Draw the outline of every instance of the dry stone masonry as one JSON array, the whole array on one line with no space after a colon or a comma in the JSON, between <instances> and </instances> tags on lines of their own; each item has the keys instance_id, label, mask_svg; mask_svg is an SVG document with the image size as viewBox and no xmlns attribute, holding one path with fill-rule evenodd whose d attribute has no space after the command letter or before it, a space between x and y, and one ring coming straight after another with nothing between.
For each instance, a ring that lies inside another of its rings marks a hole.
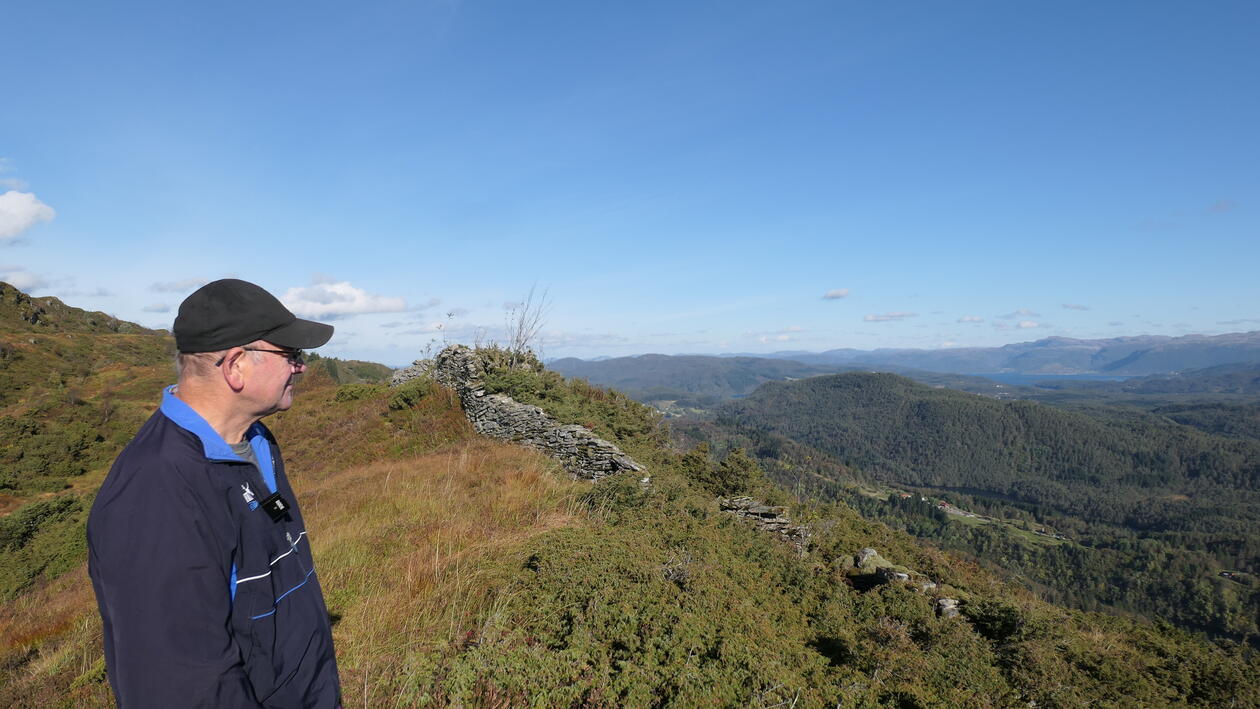
<instances>
[{"instance_id":1,"label":"dry stone masonry","mask_svg":"<svg viewBox=\"0 0 1260 709\"><path fill-rule=\"evenodd\" d=\"M786 508L778 506L767 506L749 497L738 497L719 500L720 508L724 511L746 519L752 520L758 528L764 531L780 534L803 552L809 544L809 532L807 526L793 525L790 519L785 516Z\"/></svg>"},{"instance_id":2,"label":"dry stone masonry","mask_svg":"<svg viewBox=\"0 0 1260 709\"><path fill-rule=\"evenodd\" d=\"M642 472L644 468L611 443L597 436L582 426L560 424L538 407L520 403L505 395L487 393L482 382L484 371L476 352L463 345L454 345L442 350L431 363L422 360L394 375L390 385L396 386L411 379L429 374L439 383L456 392L468 418L478 433L503 440L516 442L542 451L559 461L565 469L576 477L592 480L625 471Z\"/></svg>"}]
</instances>

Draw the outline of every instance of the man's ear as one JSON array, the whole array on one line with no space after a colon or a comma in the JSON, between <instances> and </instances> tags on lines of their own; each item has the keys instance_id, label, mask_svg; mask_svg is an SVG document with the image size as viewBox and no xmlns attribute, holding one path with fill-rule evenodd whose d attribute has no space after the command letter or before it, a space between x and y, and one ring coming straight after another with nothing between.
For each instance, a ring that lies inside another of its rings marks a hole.
<instances>
[{"instance_id":1,"label":"man's ear","mask_svg":"<svg viewBox=\"0 0 1260 709\"><path fill-rule=\"evenodd\" d=\"M225 382L235 393L243 390L245 378L242 369L245 362L246 349L240 347L233 347L225 353L223 363L219 368Z\"/></svg>"}]
</instances>

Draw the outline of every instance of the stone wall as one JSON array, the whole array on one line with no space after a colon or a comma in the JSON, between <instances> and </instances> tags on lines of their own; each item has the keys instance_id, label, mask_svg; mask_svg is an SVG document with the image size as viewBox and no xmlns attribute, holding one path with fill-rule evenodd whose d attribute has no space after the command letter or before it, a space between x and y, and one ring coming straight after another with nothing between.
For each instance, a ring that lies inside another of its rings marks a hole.
<instances>
[{"instance_id":1,"label":"stone wall","mask_svg":"<svg viewBox=\"0 0 1260 709\"><path fill-rule=\"evenodd\" d=\"M487 393L483 383L484 370L476 353L464 345L453 345L443 350L432 360L418 360L410 367L399 370L391 378L391 386L398 386L415 378L429 376L458 395L466 415L477 432L497 439L515 442L540 450L559 461L568 472L579 478L594 480L625 471L642 472L646 469L610 443L581 426L560 424L538 407L520 403L505 395ZM793 524L785 515L785 508L767 506L748 497L719 500L720 508L725 512L753 521L759 529L781 536L803 553L809 545L808 527Z\"/></svg>"},{"instance_id":2,"label":"stone wall","mask_svg":"<svg viewBox=\"0 0 1260 709\"><path fill-rule=\"evenodd\" d=\"M767 506L749 497L739 497L719 500L720 508L724 511L754 522L760 530L780 534L803 552L808 546L810 536L807 526L793 525L790 519L785 516L786 508L778 506Z\"/></svg>"},{"instance_id":3,"label":"stone wall","mask_svg":"<svg viewBox=\"0 0 1260 709\"><path fill-rule=\"evenodd\" d=\"M475 352L462 344L445 348L432 362L422 361L395 374L390 384L396 386L410 379L430 373L436 381L457 394L468 418L477 432L498 439L515 442L540 450L559 461L565 469L576 477L593 480L624 471L641 472L645 469L611 443L597 436L582 426L560 424L538 407L520 403L505 395L487 393L482 382L484 371Z\"/></svg>"}]
</instances>

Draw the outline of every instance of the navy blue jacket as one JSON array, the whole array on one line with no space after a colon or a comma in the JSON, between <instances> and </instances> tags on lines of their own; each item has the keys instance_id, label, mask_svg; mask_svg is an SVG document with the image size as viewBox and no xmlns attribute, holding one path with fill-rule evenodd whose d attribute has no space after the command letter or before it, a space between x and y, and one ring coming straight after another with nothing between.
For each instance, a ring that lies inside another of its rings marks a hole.
<instances>
[{"instance_id":1,"label":"navy blue jacket","mask_svg":"<svg viewBox=\"0 0 1260 709\"><path fill-rule=\"evenodd\" d=\"M265 426L256 422L246 433L260 466L241 460L202 417L167 388L161 406L119 456L98 493L88 520L89 570L104 625L104 648L109 678L120 708L159 707L336 708L340 692L329 620L315 571L303 520L286 477L277 444ZM276 522L258 503L277 490L290 505L289 516Z\"/></svg>"}]
</instances>

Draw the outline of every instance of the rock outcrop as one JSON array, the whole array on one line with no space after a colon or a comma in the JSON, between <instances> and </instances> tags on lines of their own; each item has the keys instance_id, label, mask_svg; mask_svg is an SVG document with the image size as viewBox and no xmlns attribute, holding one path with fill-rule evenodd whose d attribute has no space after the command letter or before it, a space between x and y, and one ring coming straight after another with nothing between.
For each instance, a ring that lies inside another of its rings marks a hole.
<instances>
[{"instance_id":1,"label":"rock outcrop","mask_svg":"<svg viewBox=\"0 0 1260 709\"><path fill-rule=\"evenodd\" d=\"M934 607L937 615L943 618L952 618L960 616L959 601L954 598L937 596L938 584L920 573L903 566L897 565L881 556L877 550L868 547L861 549L851 557L842 557L839 561L839 570L851 578L855 586L862 590L868 590L877 586L888 584L901 584L930 597L936 596Z\"/></svg>"},{"instance_id":2,"label":"rock outcrop","mask_svg":"<svg viewBox=\"0 0 1260 709\"><path fill-rule=\"evenodd\" d=\"M960 612L958 608L958 600L951 598L939 598L936 603L936 610L939 617L946 618L951 618L958 617Z\"/></svg>"},{"instance_id":3,"label":"rock outcrop","mask_svg":"<svg viewBox=\"0 0 1260 709\"><path fill-rule=\"evenodd\" d=\"M514 442L540 450L559 461L565 469L575 477L592 480L625 471L642 472L644 468L614 445L581 426L560 424L538 407L521 403L505 395L487 393L483 384L483 367L475 352L464 345L453 345L440 352L430 365L423 360L395 375L390 385L396 386L410 379L430 373L437 382L452 390L458 395L466 415L478 433L499 439Z\"/></svg>"},{"instance_id":4,"label":"rock outcrop","mask_svg":"<svg viewBox=\"0 0 1260 709\"><path fill-rule=\"evenodd\" d=\"M785 516L786 508L777 506L767 506L747 496L718 500L722 510L754 522L759 529L781 535L802 551L807 548L810 534L807 527L793 524L790 519Z\"/></svg>"}]
</instances>

